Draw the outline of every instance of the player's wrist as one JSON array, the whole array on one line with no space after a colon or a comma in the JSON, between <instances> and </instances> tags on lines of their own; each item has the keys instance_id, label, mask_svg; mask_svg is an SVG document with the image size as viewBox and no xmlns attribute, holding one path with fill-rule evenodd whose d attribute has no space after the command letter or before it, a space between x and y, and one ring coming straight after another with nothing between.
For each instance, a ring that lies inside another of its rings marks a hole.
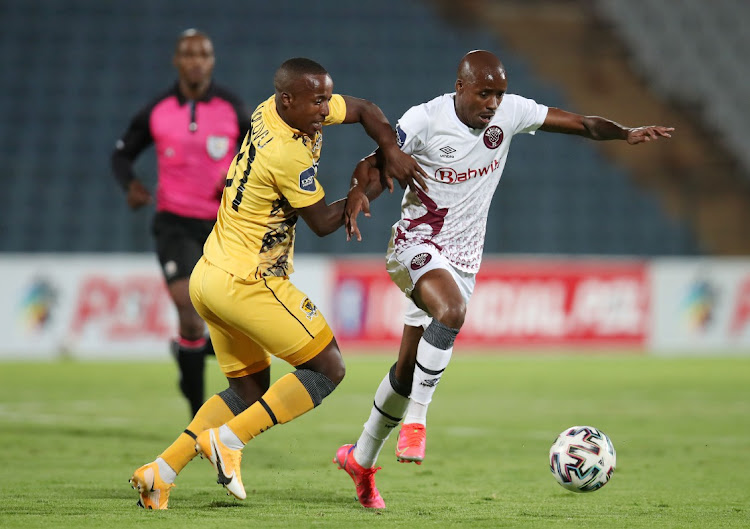
<instances>
[{"instance_id":1,"label":"player's wrist","mask_svg":"<svg viewBox=\"0 0 750 529\"><path fill-rule=\"evenodd\" d=\"M389 161L400 155L401 151L394 139L393 141L389 141L387 145L380 145L381 151L385 159Z\"/></svg>"},{"instance_id":2,"label":"player's wrist","mask_svg":"<svg viewBox=\"0 0 750 529\"><path fill-rule=\"evenodd\" d=\"M361 197L362 196L366 196L366 192L363 188L358 186L351 187L346 197L347 200L353 200Z\"/></svg>"}]
</instances>

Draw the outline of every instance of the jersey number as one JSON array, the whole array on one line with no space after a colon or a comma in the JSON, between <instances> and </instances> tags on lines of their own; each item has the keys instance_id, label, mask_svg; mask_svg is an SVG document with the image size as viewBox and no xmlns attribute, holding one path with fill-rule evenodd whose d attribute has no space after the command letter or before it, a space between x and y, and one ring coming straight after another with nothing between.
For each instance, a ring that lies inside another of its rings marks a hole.
<instances>
[{"instance_id":1,"label":"jersey number","mask_svg":"<svg viewBox=\"0 0 750 529\"><path fill-rule=\"evenodd\" d=\"M256 151L255 146L250 142L247 151L248 158L247 165L242 177L239 182L236 195L232 202L232 207L236 212L238 210L243 198L243 194L245 190L245 184L248 180L248 176L251 170L251 166L254 160ZM235 167L239 167L239 163L245 155L245 151L241 151L238 155ZM231 187L235 178L226 179L225 187ZM248 133L248 138L251 136Z\"/></svg>"}]
</instances>

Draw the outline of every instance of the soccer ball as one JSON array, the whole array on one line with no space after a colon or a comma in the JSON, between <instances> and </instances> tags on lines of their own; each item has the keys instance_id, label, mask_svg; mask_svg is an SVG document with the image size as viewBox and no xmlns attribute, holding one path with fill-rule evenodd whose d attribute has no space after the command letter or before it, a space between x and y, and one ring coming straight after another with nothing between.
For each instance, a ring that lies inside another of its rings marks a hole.
<instances>
[{"instance_id":1,"label":"soccer ball","mask_svg":"<svg viewBox=\"0 0 750 529\"><path fill-rule=\"evenodd\" d=\"M566 489L575 492L589 492L597 490L605 485L609 480L614 472L616 465L616 452L610 439L605 433L593 427L587 426L573 426L560 433L550 449L550 470L559 484Z\"/></svg>"}]
</instances>

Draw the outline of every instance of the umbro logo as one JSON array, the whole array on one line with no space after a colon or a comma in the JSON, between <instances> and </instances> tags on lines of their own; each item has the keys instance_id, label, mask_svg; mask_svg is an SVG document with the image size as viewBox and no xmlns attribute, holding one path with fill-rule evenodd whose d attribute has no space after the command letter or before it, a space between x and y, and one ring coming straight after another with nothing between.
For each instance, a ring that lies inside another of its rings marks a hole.
<instances>
[{"instance_id":1,"label":"umbro logo","mask_svg":"<svg viewBox=\"0 0 750 529\"><path fill-rule=\"evenodd\" d=\"M434 387L439 383L440 379L440 377L436 377L438 378L426 379L420 382L420 385L426 387Z\"/></svg>"},{"instance_id":2,"label":"umbro logo","mask_svg":"<svg viewBox=\"0 0 750 529\"><path fill-rule=\"evenodd\" d=\"M440 150L443 154L440 155L441 158L453 158L455 157L451 155L457 151L453 148L449 146L446 146L440 149Z\"/></svg>"}]
</instances>

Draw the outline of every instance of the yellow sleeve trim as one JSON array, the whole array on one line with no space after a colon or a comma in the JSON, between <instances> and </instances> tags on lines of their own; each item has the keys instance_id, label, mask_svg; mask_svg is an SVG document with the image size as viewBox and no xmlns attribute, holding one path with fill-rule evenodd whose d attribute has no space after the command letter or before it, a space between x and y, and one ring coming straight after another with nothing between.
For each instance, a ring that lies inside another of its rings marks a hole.
<instances>
[{"instance_id":1,"label":"yellow sleeve trim","mask_svg":"<svg viewBox=\"0 0 750 529\"><path fill-rule=\"evenodd\" d=\"M334 94L329 103L329 114L324 121L324 125L339 124L343 122L346 116L346 104L344 98L338 94Z\"/></svg>"},{"instance_id":2,"label":"yellow sleeve trim","mask_svg":"<svg viewBox=\"0 0 750 529\"><path fill-rule=\"evenodd\" d=\"M312 195L304 197L305 198L301 200L297 200L303 195L297 194L293 197L294 203L290 200L290 204L295 208L301 208L309 206L314 204L325 197L325 193L322 186L316 178L316 183L317 187L316 192Z\"/></svg>"}]
</instances>

